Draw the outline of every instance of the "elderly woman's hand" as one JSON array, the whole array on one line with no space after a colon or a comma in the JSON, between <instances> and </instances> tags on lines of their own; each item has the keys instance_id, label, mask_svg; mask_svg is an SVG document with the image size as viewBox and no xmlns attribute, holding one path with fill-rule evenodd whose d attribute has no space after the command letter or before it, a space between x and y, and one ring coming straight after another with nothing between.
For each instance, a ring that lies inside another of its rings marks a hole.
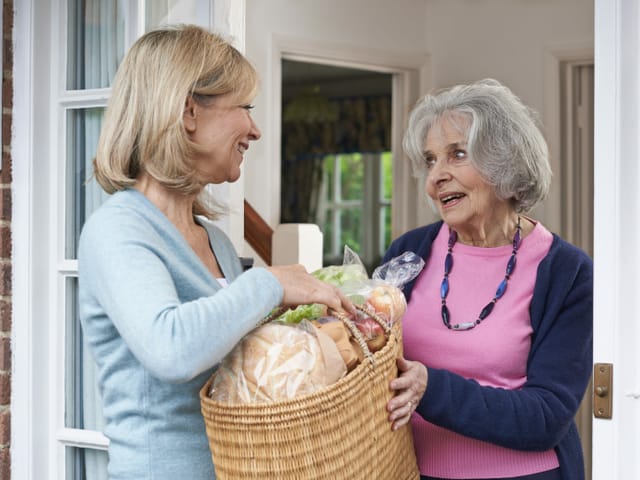
<instances>
[{"instance_id":1,"label":"elderly woman's hand","mask_svg":"<svg viewBox=\"0 0 640 480\"><path fill-rule=\"evenodd\" d=\"M426 389L428 378L428 372L426 367L420 362L410 361L403 358L397 358L397 365L400 373L399 377L390 382L390 389L397 393L387 404L387 409L389 412L389 419L392 423L392 429L396 430L409 422L411 415L415 410L423 395Z\"/></svg>"}]
</instances>

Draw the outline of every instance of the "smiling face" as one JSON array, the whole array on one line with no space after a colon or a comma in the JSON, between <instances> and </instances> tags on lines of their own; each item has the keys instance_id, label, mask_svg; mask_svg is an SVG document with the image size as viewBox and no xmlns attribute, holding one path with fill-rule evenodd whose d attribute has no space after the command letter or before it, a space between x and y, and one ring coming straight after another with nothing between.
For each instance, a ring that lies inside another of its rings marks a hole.
<instances>
[{"instance_id":1,"label":"smiling face","mask_svg":"<svg viewBox=\"0 0 640 480\"><path fill-rule=\"evenodd\" d=\"M250 142L259 139L261 134L250 114L251 105L238 103L232 95L227 94L216 97L207 106L197 102L191 97L187 100L184 113L184 124L191 140L201 149L194 157L194 164L201 178L203 183L212 183L235 182L240 176L241 172L240 168L245 152L249 147Z\"/></svg>"},{"instance_id":2,"label":"smiling face","mask_svg":"<svg viewBox=\"0 0 640 480\"><path fill-rule=\"evenodd\" d=\"M424 146L424 157L428 171L425 188L427 193L438 209L444 221L462 236L471 238L486 237L487 231L499 225L510 216L512 210L509 203L497 197L493 187L487 183L470 161L468 151L467 136L470 120L463 115L454 113L442 117L429 129Z\"/></svg>"}]
</instances>

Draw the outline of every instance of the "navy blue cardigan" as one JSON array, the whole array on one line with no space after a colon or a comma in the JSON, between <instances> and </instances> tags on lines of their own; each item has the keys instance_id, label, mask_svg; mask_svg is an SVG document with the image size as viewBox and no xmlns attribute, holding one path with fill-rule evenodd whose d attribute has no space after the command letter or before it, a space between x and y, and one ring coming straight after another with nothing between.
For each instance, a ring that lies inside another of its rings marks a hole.
<instances>
[{"instance_id":1,"label":"navy blue cardigan","mask_svg":"<svg viewBox=\"0 0 640 480\"><path fill-rule=\"evenodd\" d=\"M584 472L582 450L574 418L590 378L592 365L592 322L593 268L592 259L583 251L554 235L550 251L539 265L530 310L533 332L531 349L527 361L527 380L521 389L512 391L499 388L483 387L476 382L442 369L428 368L428 387L417 409L418 413L427 421L460 434L512 449L542 451L555 448L559 459L563 480L584 480ZM393 242L384 258L384 262L406 251L412 251L427 260L433 242L442 224L438 222L406 233ZM405 286L404 293L409 302L415 280Z\"/></svg>"}]
</instances>

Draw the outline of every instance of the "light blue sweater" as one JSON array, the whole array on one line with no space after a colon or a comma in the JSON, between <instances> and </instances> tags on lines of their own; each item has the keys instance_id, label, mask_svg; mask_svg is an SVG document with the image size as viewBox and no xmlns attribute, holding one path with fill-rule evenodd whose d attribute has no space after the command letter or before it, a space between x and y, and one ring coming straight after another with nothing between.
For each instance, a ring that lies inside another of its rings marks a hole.
<instances>
[{"instance_id":1,"label":"light blue sweater","mask_svg":"<svg viewBox=\"0 0 640 480\"><path fill-rule=\"evenodd\" d=\"M80 315L83 331L99 369L99 386L104 405L105 435L110 439L108 476L112 480L131 479L140 480L211 479L215 477L199 401L199 390L213 372L214 368L233 346L282 300L283 290L276 278L264 268L253 268L244 273L232 244L223 232L205 219L198 219L208 232L211 245L224 275L231 284L223 290L172 223L142 194L133 189L116 193L87 220L81 235L79 249L79 293Z\"/></svg>"}]
</instances>

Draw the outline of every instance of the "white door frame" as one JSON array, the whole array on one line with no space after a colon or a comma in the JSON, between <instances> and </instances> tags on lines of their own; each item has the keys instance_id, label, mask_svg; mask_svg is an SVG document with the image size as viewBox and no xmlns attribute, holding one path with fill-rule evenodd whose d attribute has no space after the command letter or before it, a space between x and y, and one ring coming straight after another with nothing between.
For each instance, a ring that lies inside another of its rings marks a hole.
<instances>
[{"instance_id":1,"label":"white door frame","mask_svg":"<svg viewBox=\"0 0 640 480\"><path fill-rule=\"evenodd\" d=\"M638 433L640 429L640 354L634 346L640 345L640 328L638 320L640 309L640 253L637 248L640 243L640 171L639 167L640 149L640 63L637 53L640 49L638 30L640 19L638 2L634 0L595 0L595 155L594 248L595 272L594 293L594 362L613 363L613 416L611 420L593 419L593 480L640 478L640 456L638 452Z\"/></svg>"},{"instance_id":2,"label":"white door frame","mask_svg":"<svg viewBox=\"0 0 640 480\"><path fill-rule=\"evenodd\" d=\"M53 163L57 161L55 143L50 137L51 125L58 117L52 101L55 82L49 82L50 65L57 59L47 57L48 48L65 9L54 8L59 2L40 0L20 0L14 2L13 44L14 50L13 82L14 88L11 149L12 165L12 321L11 344L12 349L11 396L11 478L23 480L57 478L56 429L55 414L56 389L62 388L55 383L57 365L48 362L57 333L48 319L56 315L56 310L47 308L55 303L55 283L50 267L54 254L56 224L51 213L38 198L48 194L55 179L51 172ZM245 14L245 0L208 0L213 8L213 27L230 35L239 49L244 50ZM231 216L224 226L239 245L243 237L242 213ZM230 185L223 194L232 206L243 205L243 183ZM47 208L55 208L54 201Z\"/></svg>"},{"instance_id":3,"label":"white door frame","mask_svg":"<svg viewBox=\"0 0 640 480\"><path fill-rule=\"evenodd\" d=\"M567 62L575 62L594 63L594 52L593 45L567 45L546 48L544 54L544 115L543 122L549 148L551 165L554 177L548 197L541 208L545 212L537 216L544 219L545 226L551 231L560 233L562 229L562 186L563 182L562 175L562 159L561 119L562 100L561 95L561 69L563 64Z\"/></svg>"},{"instance_id":4,"label":"white door frame","mask_svg":"<svg viewBox=\"0 0 640 480\"><path fill-rule=\"evenodd\" d=\"M32 198L34 176L32 160L34 148L34 128L32 123L34 112L34 36L34 0L25 0L16 5L13 29L14 63L13 75L14 93L12 116L12 172L13 178L12 195L12 350L11 445L11 462L12 478L33 479L35 431L33 413L36 401L33 382L34 375L33 308L35 268L32 254L34 217ZM47 424L40 432L46 434Z\"/></svg>"},{"instance_id":5,"label":"white door frame","mask_svg":"<svg viewBox=\"0 0 640 480\"><path fill-rule=\"evenodd\" d=\"M244 175L235 182L209 186L216 198L224 199L224 203L229 206L229 214L221 217L216 222L228 235L237 250L241 251L244 244L244 200L245 196ZM222 32L229 37L235 47L241 52L245 53L246 0L209 0L212 5L212 29L217 32Z\"/></svg>"}]
</instances>

